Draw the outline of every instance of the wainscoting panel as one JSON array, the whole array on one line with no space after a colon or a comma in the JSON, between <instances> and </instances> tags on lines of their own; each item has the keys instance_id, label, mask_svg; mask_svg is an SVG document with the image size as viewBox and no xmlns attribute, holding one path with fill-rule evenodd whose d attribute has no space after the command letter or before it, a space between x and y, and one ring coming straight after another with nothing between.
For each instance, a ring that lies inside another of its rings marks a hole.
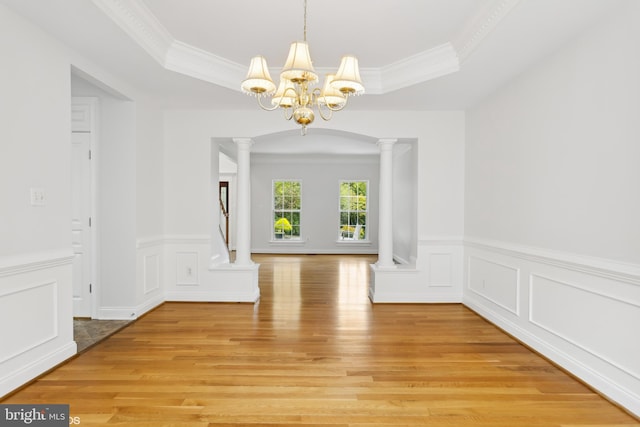
<instances>
[{"instance_id":1,"label":"wainscoting panel","mask_svg":"<svg viewBox=\"0 0 640 427\"><path fill-rule=\"evenodd\" d=\"M0 291L0 313L11 319L11 324L21 326L16 328L3 327L2 342L0 349L0 364L14 357L18 356L58 337L58 304L57 297L58 291L56 282L48 282L40 283L36 282L12 291L6 292ZM24 325L28 327L26 331ZM28 328L29 324L33 327Z\"/></svg>"},{"instance_id":2,"label":"wainscoting panel","mask_svg":"<svg viewBox=\"0 0 640 427\"><path fill-rule=\"evenodd\" d=\"M493 303L518 316L519 276L519 269L497 262L475 256L470 256L468 260L468 288L472 291L487 299Z\"/></svg>"},{"instance_id":3,"label":"wainscoting panel","mask_svg":"<svg viewBox=\"0 0 640 427\"><path fill-rule=\"evenodd\" d=\"M530 248L499 242L468 238L465 242L464 249L466 287L463 298L464 304L578 377L634 414L640 417L640 340L638 336L640 325L640 266L619 263L612 260L590 258L575 254L560 253L537 248Z\"/></svg>"},{"instance_id":4,"label":"wainscoting panel","mask_svg":"<svg viewBox=\"0 0 640 427\"><path fill-rule=\"evenodd\" d=\"M640 381L640 365L637 360L640 353L640 306L636 304L591 291L578 286L532 273L530 281L530 321L534 324L622 370L627 372Z\"/></svg>"},{"instance_id":5,"label":"wainscoting panel","mask_svg":"<svg viewBox=\"0 0 640 427\"><path fill-rule=\"evenodd\" d=\"M454 285L453 280L454 275L453 272L453 261L451 253L429 253L429 287L451 287Z\"/></svg>"},{"instance_id":6,"label":"wainscoting panel","mask_svg":"<svg viewBox=\"0 0 640 427\"><path fill-rule=\"evenodd\" d=\"M162 237L155 237L138 239L136 243L136 301L132 301L133 305L127 306L111 307L101 306L99 312L100 319L125 320L132 320L151 310L164 302L164 241Z\"/></svg>"},{"instance_id":7,"label":"wainscoting panel","mask_svg":"<svg viewBox=\"0 0 640 427\"><path fill-rule=\"evenodd\" d=\"M212 255L212 245L210 236L165 236L164 243L166 261L164 275L167 281L166 286L165 300L170 301L245 302L255 302L259 297L258 273L259 264L240 266L226 262L220 262L219 258Z\"/></svg>"},{"instance_id":8,"label":"wainscoting panel","mask_svg":"<svg viewBox=\"0 0 640 427\"><path fill-rule=\"evenodd\" d=\"M0 259L0 345L0 397L29 381L75 354L77 348L73 338L72 283L72 266L73 254L70 249L43 253L31 254L15 257L5 257Z\"/></svg>"},{"instance_id":9,"label":"wainscoting panel","mask_svg":"<svg viewBox=\"0 0 640 427\"><path fill-rule=\"evenodd\" d=\"M378 268L374 264L371 268L371 276L369 290L369 297L375 303L453 303L462 301L463 266L462 261L463 256L462 239L453 238L431 238L418 241L417 255L415 263L397 265L396 268Z\"/></svg>"},{"instance_id":10,"label":"wainscoting panel","mask_svg":"<svg viewBox=\"0 0 640 427\"><path fill-rule=\"evenodd\" d=\"M176 252L176 285L180 286L189 285L198 285L199 282L198 277L198 252L192 251L187 252Z\"/></svg>"}]
</instances>

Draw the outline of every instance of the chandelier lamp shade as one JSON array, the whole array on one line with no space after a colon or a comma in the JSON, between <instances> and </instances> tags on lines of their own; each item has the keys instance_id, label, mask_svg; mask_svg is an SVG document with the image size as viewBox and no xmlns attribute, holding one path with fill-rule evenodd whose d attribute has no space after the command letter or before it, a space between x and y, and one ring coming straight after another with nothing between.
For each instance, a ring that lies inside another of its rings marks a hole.
<instances>
[{"instance_id":1,"label":"chandelier lamp shade","mask_svg":"<svg viewBox=\"0 0 640 427\"><path fill-rule=\"evenodd\" d=\"M306 36L307 0L304 0L304 40L291 43L288 56L280 75L280 81L277 87L271 78L265 57L259 55L252 58L246 78L241 84L242 92L255 96L260 107L265 110L270 111L280 108L284 110L286 120L294 119L302 128L302 135L306 134L306 127L314 121L315 116L314 108L322 118L327 121L331 119L333 112L342 110L346 106L350 96L364 94L364 88L360 76L357 57L350 55L343 56L336 74L327 74L321 87L310 88L319 81L318 75L313 67ZM271 97L271 105L264 105L263 98Z\"/></svg>"}]
</instances>

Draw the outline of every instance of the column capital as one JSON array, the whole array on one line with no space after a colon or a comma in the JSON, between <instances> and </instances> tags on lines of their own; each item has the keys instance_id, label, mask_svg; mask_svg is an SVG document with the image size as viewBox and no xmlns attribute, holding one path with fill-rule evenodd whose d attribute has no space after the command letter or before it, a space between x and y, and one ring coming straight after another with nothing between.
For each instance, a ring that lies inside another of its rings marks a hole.
<instances>
[{"instance_id":1,"label":"column capital","mask_svg":"<svg viewBox=\"0 0 640 427\"><path fill-rule=\"evenodd\" d=\"M381 150L388 150L392 149L393 145L398 141L396 138L382 138L377 141L378 148L379 146Z\"/></svg>"},{"instance_id":2,"label":"column capital","mask_svg":"<svg viewBox=\"0 0 640 427\"><path fill-rule=\"evenodd\" d=\"M240 149L250 150L250 148L254 143L253 139L251 138L233 138L233 141L237 146Z\"/></svg>"}]
</instances>

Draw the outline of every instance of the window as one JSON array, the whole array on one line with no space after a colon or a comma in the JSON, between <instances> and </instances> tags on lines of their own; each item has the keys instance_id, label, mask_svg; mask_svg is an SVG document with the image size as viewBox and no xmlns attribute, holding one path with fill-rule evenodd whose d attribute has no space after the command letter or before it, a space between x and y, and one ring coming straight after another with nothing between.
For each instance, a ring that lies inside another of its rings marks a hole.
<instances>
[{"instance_id":1,"label":"window","mask_svg":"<svg viewBox=\"0 0 640 427\"><path fill-rule=\"evenodd\" d=\"M278 239L300 240L300 235L301 191L301 183L298 181L273 181L273 239Z\"/></svg>"},{"instance_id":2,"label":"window","mask_svg":"<svg viewBox=\"0 0 640 427\"><path fill-rule=\"evenodd\" d=\"M367 231L366 227L368 212L368 203L367 201L368 181L340 181L339 211L340 221L338 234L339 240L363 240L367 239Z\"/></svg>"}]
</instances>

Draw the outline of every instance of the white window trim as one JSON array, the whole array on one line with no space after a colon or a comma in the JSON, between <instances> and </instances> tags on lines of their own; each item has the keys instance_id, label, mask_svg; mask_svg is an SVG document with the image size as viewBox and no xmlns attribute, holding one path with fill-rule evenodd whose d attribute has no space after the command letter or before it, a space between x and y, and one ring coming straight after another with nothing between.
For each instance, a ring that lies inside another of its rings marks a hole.
<instances>
[{"instance_id":1,"label":"white window trim","mask_svg":"<svg viewBox=\"0 0 640 427\"><path fill-rule=\"evenodd\" d=\"M274 244L295 245L301 245L305 243L305 239L303 237L303 230L302 221L300 223L300 235L294 238L280 239L275 238L273 218L275 216L274 195L274 184L277 182L296 182L300 184L300 209L296 211L290 210L290 212L298 212L300 216L300 219L302 219L302 198L303 184L301 179L272 179L271 190L271 214L269 235L271 236L269 242Z\"/></svg>"},{"instance_id":2,"label":"white window trim","mask_svg":"<svg viewBox=\"0 0 640 427\"><path fill-rule=\"evenodd\" d=\"M365 212L367 220L367 228L369 227L368 223L370 218L369 212L370 212L369 208L370 200L369 196L370 186L370 181L367 179L340 179L338 185L338 202L337 206L338 210L338 224L340 228L340 216L341 212L340 205L340 199L341 197L340 190L342 183L351 182L365 182L367 191L367 203ZM367 229L365 239L345 239L340 237L340 233L338 230L338 237L336 243L341 245L362 246L370 246L371 242L369 238L370 234Z\"/></svg>"}]
</instances>

